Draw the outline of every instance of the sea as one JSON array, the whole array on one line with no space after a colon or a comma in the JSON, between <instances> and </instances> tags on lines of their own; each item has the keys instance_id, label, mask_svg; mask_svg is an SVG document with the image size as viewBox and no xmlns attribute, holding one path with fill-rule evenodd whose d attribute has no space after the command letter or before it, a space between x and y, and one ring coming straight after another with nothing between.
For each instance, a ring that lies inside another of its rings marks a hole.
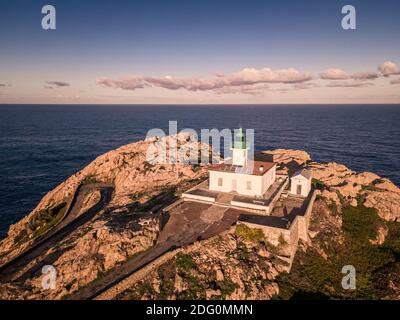
<instances>
[{"instance_id":1,"label":"sea","mask_svg":"<svg viewBox=\"0 0 400 320\"><path fill-rule=\"evenodd\" d=\"M17 105L0 105L0 238L4 238L9 227L31 211L45 194L100 155L125 144L144 139L150 129L159 128L168 133L169 121L177 121L178 129L193 128L200 134L200 129L249 128L255 129L255 150L259 151L278 148L285 148L306 150L314 160L321 162L336 162L341 163L356 171L370 171L387 178L400 186L400 105Z\"/></svg>"}]
</instances>

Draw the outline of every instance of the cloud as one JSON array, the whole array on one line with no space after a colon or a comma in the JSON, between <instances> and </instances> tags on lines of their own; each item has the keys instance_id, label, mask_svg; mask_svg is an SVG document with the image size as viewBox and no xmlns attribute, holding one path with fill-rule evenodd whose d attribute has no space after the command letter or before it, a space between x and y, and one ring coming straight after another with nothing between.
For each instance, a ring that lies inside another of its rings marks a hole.
<instances>
[{"instance_id":1,"label":"cloud","mask_svg":"<svg viewBox=\"0 0 400 320\"><path fill-rule=\"evenodd\" d=\"M232 87L225 87L217 89L216 89L212 92L214 92L218 94L243 94L255 96L264 94L270 88L269 86L265 84L260 84L262 85L247 85Z\"/></svg>"},{"instance_id":2,"label":"cloud","mask_svg":"<svg viewBox=\"0 0 400 320\"><path fill-rule=\"evenodd\" d=\"M389 83L394 84L400 84L400 78L398 79L393 80Z\"/></svg>"},{"instance_id":3,"label":"cloud","mask_svg":"<svg viewBox=\"0 0 400 320\"><path fill-rule=\"evenodd\" d=\"M385 61L385 62L381 64L378 68L379 71L386 77L390 76L391 75L396 75L400 74L400 69L397 65L397 64L391 61Z\"/></svg>"},{"instance_id":4,"label":"cloud","mask_svg":"<svg viewBox=\"0 0 400 320\"><path fill-rule=\"evenodd\" d=\"M252 68L246 68L232 74L226 75L220 73L211 78L200 78L194 77L178 78L169 76L163 77L147 77L141 76L120 78L116 80L104 77L97 79L97 83L103 86L113 88L118 88L126 90L134 90L144 88L148 86L159 87L172 90L184 89L190 91L205 91L214 90L225 91L221 88L231 88L256 85L261 84L275 83L288 84L302 83L313 79L312 75L307 72L302 73L292 68L286 69L274 70L267 68L258 69ZM249 90L249 88L245 88L242 90ZM225 90L230 92L230 90Z\"/></svg>"},{"instance_id":5,"label":"cloud","mask_svg":"<svg viewBox=\"0 0 400 320\"><path fill-rule=\"evenodd\" d=\"M122 78L118 80L114 80L104 77L103 78L99 78L96 82L101 85L107 87L114 88L118 88L126 90L132 90L141 89L145 87L146 85L143 78L141 77L128 77Z\"/></svg>"},{"instance_id":6,"label":"cloud","mask_svg":"<svg viewBox=\"0 0 400 320\"><path fill-rule=\"evenodd\" d=\"M332 69L327 69L320 74L321 79L328 80L340 80L349 79L350 77L346 72L341 69L331 68Z\"/></svg>"},{"instance_id":7,"label":"cloud","mask_svg":"<svg viewBox=\"0 0 400 320\"><path fill-rule=\"evenodd\" d=\"M320 74L320 78L324 80L350 80L350 79L363 81L368 80L373 80L379 77L378 73L372 72L362 72L351 74L348 73L341 69L337 68L329 68L331 69L327 69Z\"/></svg>"},{"instance_id":8,"label":"cloud","mask_svg":"<svg viewBox=\"0 0 400 320\"><path fill-rule=\"evenodd\" d=\"M302 90L309 89L317 87L319 87L319 85L315 83L309 82L305 83L297 83L292 85L293 90Z\"/></svg>"},{"instance_id":9,"label":"cloud","mask_svg":"<svg viewBox=\"0 0 400 320\"><path fill-rule=\"evenodd\" d=\"M330 87L332 88L336 87L347 88L356 88L369 87L374 85L373 83L369 82L358 81L357 83L356 81L350 82L342 81L340 82L332 82L327 84L326 87Z\"/></svg>"},{"instance_id":10,"label":"cloud","mask_svg":"<svg viewBox=\"0 0 400 320\"><path fill-rule=\"evenodd\" d=\"M51 85L52 90L55 87L65 87L70 86L70 84L66 82L62 81L49 81L45 82L50 86L45 86L49 89Z\"/></svg>"}]
</instances>

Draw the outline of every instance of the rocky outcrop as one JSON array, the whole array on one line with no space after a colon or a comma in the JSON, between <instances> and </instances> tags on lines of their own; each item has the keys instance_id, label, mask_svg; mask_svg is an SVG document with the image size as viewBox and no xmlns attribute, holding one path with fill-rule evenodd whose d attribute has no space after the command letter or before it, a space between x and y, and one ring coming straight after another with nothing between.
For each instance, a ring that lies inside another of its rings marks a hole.
<instances>
[{"instance_id":1,"label":"rocky outcrop","mask_svg":"<svg viewBox=\"0 0 400 320\"><path fill-rule=\"evenodd\" d=\"M190 141L187 135L160 139L156 138L127 145L98 157L89 165L47 194L30 214L10 228L7 238L0 242L0 262L4 263L29 246L35 233L31 228L31 222L39 213L63 203L69 204L79 186L89 182L104 182L113 184L115 188L111 202L92 219L80 226L52 248L20 270L18 280L0 285L0 297L6 299L60 299L73 293L90 282L95 280L136 254L152 247L157 239L162 224L158 210L174 199L177 194L206 177L206 167L181 163L154 163L154 156L149 158L147 152L150 146L165 141L167 155L176 137L178 149L184 146L195 153L199 150L208 147ZM178 254L144 276L115 298L122 299L185 298L228 299L269 299L281 292L277 281L288 267L277 255L275 248L265 241L251 241L244 239L233 229L218 236L186 247ZM313 208L312 223L309 232L311 243L300 244L300 255L313 251L324 261L330 261L334 252L345 246L342 210L347 206L375 208L381 218L387 221L396 221L400 216L400 189L388 180L369 172L357 173L341 164L312 162L310 156L305 151L280 149L266 152L278 163L279 172L286 173L305 167L312 171L315 186L321 190ZM43 276L39 270L34 270L35 265L50 264L57 268L57 290L43 290L42 285ZM378 226L376 237L370 237L370 243L377 247L384 245L391 234L388 226ZM95 192L87 194L79 214L83 214L100 200L100 193ZM214 218L210 212L201 217L207 221Z\"/></svg>"},{"instance_id":2,"label":"rocky outcrop","mask_svg":"<svg viewBox=\"0 0 400 320\"><path fill-rule=\"evenodd\" d=\"M199 299L270 299L279 292L278 286L273 280L287 267L286 263L278 258L267 249L264 242L248 241L235 234L235 227L230 230L213 238L188 246L174 257L147 275L130 288L119 294L115 299L182 299L186 298Z\"/></svg>"},{"instance_id":3,"label":"rocky outcrop","mask_svg":"<svg viewBox=\"0 0 400 320\"><path fill-rule=\"evenodd\" d=\"M170 147L175 141L178 151L184 147L195 154L202 148L209 148L189 140L187 135L180 135L160 139L156 138L127 145L102 155L46 195L32 212L19 222L10 227L7 238L0 242L1 263L4 263L21 252L31 244L35 230L30 230L30 222L38 213L62 203L69 203L80 185L95 182L105 182L113 184L115 188L111 202L90 221L80 226L50 250L43 254L19 271L20 280L11 284L3 284L0 289L0 297L18 298L13 294L17 292L18 297L31 298L60 298L71 293L132 256L153 246L160 228L160 215L156 213L161 207L174 199L176 194L205 177L206 172L205 167L181 163L178 158L176 163L150 163L147 151L157 142L164 143L166 154L170 152ZM53 265L57 271L59 283L56 290L42 290L41 282L42 276L40 270L33 272L31 268L40 261ZM99 201L99 192L92 192L84 199L80 215ZM29 234L23 243L19 239L21 234ZM23 277L29 273L30 277Z\"/></svg>"},{"instance_id":4,"label":"rocky outcrop","mask_svg":"<svg viewBox=\"0 0 400 320\"><path fill-rule=\"evenodd\" d=\"M301 150L285 149L277 149L273 150L264 151L263 153L271 156L271 160L279 164L277 170L278 173L285 174L292 173L311 160L310 155L306 152Z\"/></svg>"}]
</instances>

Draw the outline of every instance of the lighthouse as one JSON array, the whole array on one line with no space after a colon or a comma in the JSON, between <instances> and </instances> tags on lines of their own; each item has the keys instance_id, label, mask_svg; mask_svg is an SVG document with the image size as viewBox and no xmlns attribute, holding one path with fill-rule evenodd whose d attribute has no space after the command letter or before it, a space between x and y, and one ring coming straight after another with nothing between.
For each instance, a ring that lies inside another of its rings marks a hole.
<instances>
[{"instance_id":1,"label":"lighthouse","mask_svg":"<svg viewBox=\"0 0 400 320\"><path fill-rule=\"evenodd\" d=\"M232 157L232 165L244 167L247 165L248 151L246 142L246 138L242 128L240 128L236 133L234 137L234 141L232 151L233 152Z\"/></svg>"}]
</instances>

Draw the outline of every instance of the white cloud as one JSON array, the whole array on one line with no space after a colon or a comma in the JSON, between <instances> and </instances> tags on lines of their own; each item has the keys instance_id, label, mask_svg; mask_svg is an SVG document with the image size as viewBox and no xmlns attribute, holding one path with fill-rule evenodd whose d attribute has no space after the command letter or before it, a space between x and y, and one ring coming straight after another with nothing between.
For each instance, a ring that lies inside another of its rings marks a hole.
<instances>
[{"instance_id":1,"label":"white cloud","mask_svg":"<svg viewBox=\"0 0 400 320\"><path fill-rule=\"evenodd\" d=\"M331 69L327 69L320 74L321 79L328 80L341 80L350 79L350 76L346 72L341 69L335 68L329 68Z\"/></svg>"},{"instance_id":2,"label":"white cloud","mask_svg":"<svg viewBox=\"0 0 400 320\"><path fill-rule=\"evenodd\" d=\"M267 68L258 69L252 68L246 68L229 75L218 74L211 78L175 78L170 76L162 77L147 77L141 76L121 78L116 80L104 77L97 80L97 84L112 88L118 88L126 90L134 90L143 88L147 86L159 87L172 90L184 89L190 91L198 91L219 90L223 88L229 88L256 85L261 84L274 83L293 84L306 82L313 78L310 72L300 72L294 68L275 70ZM249 91L249 88L244 88L245 91Z\"/></svg>"},{"instance_id":3,"label":"white cloud","mask_svg":"<svg viewBox=\"0 0 400 320\"><path fill-rule=\"evenodd\" d=\"M360 72L352 74L350 74L341 69L337 68L330 68L332 69L327 69L320 74L321 79L328 80L348 80L350 79L363 81L366 80L373 80L379 77L378 73L372 72Z\"/></svg>"},{"instance_id":4,"label":"white cloud","mask_svg":"<svg viewBox=\"0 0 400 320\"><path fill-rule=\"evenodd\" d=\"M385 62L381 64L378 68L378 69L383 75L387 77L391 75L396 75L400 74L400 70L396 63L395 63L391 61L385 61Z\"/></svg>"},{"instance_id":5,"label":"white cloud","mask_svg":"<svg viewBox=\"0 0 400 320\"><path fill-rule=\"evenodd\" d=\"M373 86L374 84L370 82L360 81L351 81L353 82L345 81L342 81L338 82L332 82L327 84L326 87L331 87L352 88L359 88Z\"/></svg>"}]
</instances>

